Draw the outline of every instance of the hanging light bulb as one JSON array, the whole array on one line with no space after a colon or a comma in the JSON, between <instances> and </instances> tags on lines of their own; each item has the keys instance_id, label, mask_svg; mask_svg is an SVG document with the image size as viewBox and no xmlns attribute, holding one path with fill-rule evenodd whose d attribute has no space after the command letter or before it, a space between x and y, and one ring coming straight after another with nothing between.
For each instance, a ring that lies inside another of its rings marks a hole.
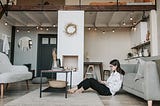
<instances>
[{"instance_id":1,"label":"hanging light bulb","mask_svg":"<svg viewBox=\"0 0 160 106\"><path fill-rule=\"evenodd\" d=\"M89 26L88 28L89 32L91 29Z\"/></svg>"},{"instance_id":2,"label":"hanging light bulb","mask_svg":"<svg viewBox=\"0 0 160 106\"><path fill-rule=\"evenodd\" d=\"M17 32L19 32L18 28L16 31Z\"/></svg>"},{"instance_id":3,"label":"hanging light bulb","mask_svg":"<svg viewBox=\"0 0 160 106\"><path fill-rule=\"evenodd\" d=\"M39 29L38 25L36 28L37 29Z\"/></svg>"},{"instance_id":4,"label":"hanging light bulb","mask_svg":"<svg viewBox=\"0 0 160 106\"><path fill-rule=\"evenodd\" d=\"M43 29L41 26L40 30L42 31Z\"/></svg>"},{"instance_id":5,"label":"hanging light bulb","mask_svg":"<svg viewBox=\"0 0 160 106\"><path fill-rule=\"evenodd\" d=\"M133 22L133 25L136 25L136 22Z\"/></svg>"},{"instance_id":6,"label":"hanging light bulb","mask_svg":"<svg viewBox=\"0 0 160 106\"><path fill-rule=\"evenodd\" d=\"M105 31L102 31L102 34L105 34Z\"/></svg>"},{"instance_id":7,"label":"hanging light bulb","mask_svg":"<svg viewBox=\"0 0 160 106\"><path fill-rule=\"evenodd\" d=\"M126 24L124 21L123 23L124 27Z\"/></svg>"},{"instance_id":8,"label":"hanging light bulb","mask_svg":"<svg viewBox=\"0 0 160 106\"><path fill-rule=\"evenodd\" d=\"M131 22L133 19L131 16L130 18Z\"/></svg>"},{"instance_id":9,"label":"hanging light bulb","mask_svg":"<svg viewBox=\"0 0 160 106\"><path fill-rule=\"evenodd\" d=\"M113 28L112 32L114 33L115 31Z\"/></svg>"},{"instance_id":10,"label":"hanging light bulb","mask_svg":"<svg viewBox=\"0 0 160 106\"><path fill-rule=\"evenodd\" d=\"M6 27L8 24L6 21L5 23Z\"/></svg>"},{"instance_id":11,"label":"hanging light bulb","mask_svg":"<svg viewBox=\"0 0 160 106\"><path fill-rule=\"evenodd\" d=\"M55 23L54 25L53 23L53 27L56 27Z\"/></svg>"},{"instance_id":12,"label":"hanging light bulb","mask_svg":"<svg viewBox=\"0 0 160 106\"><path fill-rule=\"evenodd\" d=\"M94 28L95 32L97 29L98 28Z\"/></svg>"}]
</instances>

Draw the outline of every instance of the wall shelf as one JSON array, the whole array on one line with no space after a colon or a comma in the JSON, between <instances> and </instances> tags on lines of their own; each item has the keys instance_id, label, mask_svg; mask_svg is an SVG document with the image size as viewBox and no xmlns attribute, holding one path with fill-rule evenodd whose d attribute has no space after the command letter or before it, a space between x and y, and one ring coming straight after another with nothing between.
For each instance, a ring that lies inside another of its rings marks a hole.
<instances>
[{"instance_id":1,"label":"wall shelf","mask_svg":"<svg viewBox=\"0 0 160 106\"><path fill-rule=\"evenodd\" d=\"M63 61L62 66L63 64L64 68L69 70L76 71L78 70L78 56L76 55L63 55Z\"/></svg>"},{"instance_id":2,"label":"wall shelf","mask_svg":"<svg viewBox=\"0 0 160 106\"><path fill-rule=\"evenodd\" d=\"M143 48L145 46L150 44L150 41L146 41L148 42L145 42L136 46L135 46L130 49L136 49Z\"/></svg>"}]
</instances>

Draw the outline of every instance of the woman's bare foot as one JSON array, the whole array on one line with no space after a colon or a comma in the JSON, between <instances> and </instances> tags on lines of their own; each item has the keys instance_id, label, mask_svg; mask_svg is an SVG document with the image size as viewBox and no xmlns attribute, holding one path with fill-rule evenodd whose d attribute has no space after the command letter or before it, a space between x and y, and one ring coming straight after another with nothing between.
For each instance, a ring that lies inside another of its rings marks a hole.
<instances>
[{"instance_id":1,"label":"woman's bare foot","mask_svg":"<svg viewBox=\"0 0 160 106\"><path fill-rule=\"evenodd\" d=\"M73 94L74 93L76 92L78 88L76 87L73 88L68 90L68 92Z\"/></svg>"},{"instance_id":2,"label":"woman's bare foot","mask_svg":"<svg viewBox=\"0 0 160 106\"><path fill-rule=\"evenodd\" d=\"M75 93L82 93L84 90L82 86L81 88L75 91Z\"/></svg>"}]
</instances>

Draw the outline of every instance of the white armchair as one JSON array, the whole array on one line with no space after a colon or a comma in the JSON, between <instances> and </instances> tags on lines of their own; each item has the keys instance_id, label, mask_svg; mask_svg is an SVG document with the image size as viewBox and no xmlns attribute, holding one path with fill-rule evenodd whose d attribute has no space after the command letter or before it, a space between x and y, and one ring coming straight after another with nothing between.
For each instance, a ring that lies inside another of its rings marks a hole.
<instances>
[{"instance_id":1,"label":"white armchair","mask_svg":"<svg viewBox=\"0 0 160 106\"><path fill-rule=\"evenodd\" d=\"M25 81L26 79L27 89L29 89L28 84L28 80L32 78L32 73L27 70L29 69L25 66L12 65L9 60L8 56L0 52L0 78L1 94L1 98L3 98L4 88L4 84L5 84L21 81Z\"/></svg>"}]
</instances>

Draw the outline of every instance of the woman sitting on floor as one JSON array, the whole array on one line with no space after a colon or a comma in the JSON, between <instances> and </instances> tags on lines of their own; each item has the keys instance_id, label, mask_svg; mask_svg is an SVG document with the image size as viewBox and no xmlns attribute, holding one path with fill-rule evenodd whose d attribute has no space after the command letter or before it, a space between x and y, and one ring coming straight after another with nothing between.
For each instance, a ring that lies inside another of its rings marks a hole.
<instances>
[{"instance_id":1,"label":"woman sitting on floor","mask_svg":"<svg viewBox=\"0 0 160 106\"><path fill-rule=\"evenodd\" d=\"M121 69L119 61L116 59L112 60L110 63L110 67L112 71L112 72L110 76L107 81L98 81L95 79L91 78L87 78L85 79L81 82L75 87L71 89L68 90L68 92L73 93L82 93L83 91L89 89L87 88L91 88L96 91L101 95L115 95L116 92L119 91L122 85L123 79L123 75L126 73Z\"/></svg>"}]
</instances>

